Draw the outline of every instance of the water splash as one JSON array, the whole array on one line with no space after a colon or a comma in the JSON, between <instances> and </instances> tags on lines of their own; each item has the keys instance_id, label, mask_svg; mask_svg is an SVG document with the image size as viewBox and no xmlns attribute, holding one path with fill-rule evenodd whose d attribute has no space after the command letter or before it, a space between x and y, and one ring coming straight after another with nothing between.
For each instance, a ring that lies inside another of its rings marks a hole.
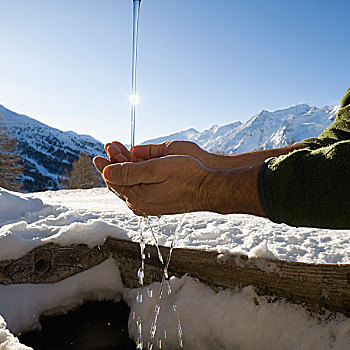
<instances>
[{"instance_id":1,"label":"water splash","mask_svg":"<svg viewBox=\"0 0 350 350\"><path fill-rule=\"evenodd\" d=\"M170 248L166 263L163 269L163 274L159 292L156 305L155 306L154 315L154 319L151 326L150 334L152 339L154 339L157 329L157 324L159 316L160 310L161 300L163 295L164 285L166 281L168 289L168 296L172 293L170 284L169 279L168 271L171 259L172 253L177 241L178 234L186 216L185 213L178 222L175 230L174 235ZM180 348L183 348L183 333L181 325L180 316L176 304L173 304L173 309L176 313L178 321L178 328L179 344Z\"/></svg>"},{"instance_id":2,"label":"water splash","mask_svg":"<svg viewBox=\"0 0 350 350\"><path fill-rule=\"evenodd\" d=\"M163 266L164 264L164 262L163 257L161 253L159 248L158 239L155 234L150 221L148 216L146 216L145 219L147 222L151 231L152 235L154 239L156 248L157 250L159 261L160 261ZM159 218L158 221L160 220ZM159 221L158 224L159 226ZM159 231L159 228L158 229Z\"/></svg>"},{"instance_id":3,"label":"water splash","mask_svg":"<svg viewBox=\"0 0 350 350\"><path fill-rule=\"evenodd\" d=\"M137 322L137 328L138 334L137 343L136 341L137 350L142 350L143 348L142 331L142 324L141 319L139 316Z\"/></svg>"},{"instance_id":4,"label":"water splash","mask_svg":"<svg viewBox=\"0 0 350 350\"><path fill-rule=\"evenodd\" d=\"M139 220L139 224L140 242L140 248L141 262L141 266L139 270L138 271L139 284L140 284L142 288L144 284L144 272L145 258L145 254L144 249L145 251L145 245L143 233L143 219L142 221L140 217Z\"/></svg>"}]
</instances>

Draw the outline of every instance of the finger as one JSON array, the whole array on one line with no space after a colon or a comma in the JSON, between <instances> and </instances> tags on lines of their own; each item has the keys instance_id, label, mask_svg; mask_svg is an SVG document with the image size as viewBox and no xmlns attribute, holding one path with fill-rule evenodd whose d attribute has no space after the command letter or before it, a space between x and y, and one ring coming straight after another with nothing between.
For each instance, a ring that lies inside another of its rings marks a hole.
<instances>
[{"instance_id":1,"label":"finger","mask_svg":"<svg viewBox=\"0 0 350 350\"><path fill-rule=\"evenodd\" d=\"M158 160L150 160L145 162L135 163L128 162L126 163L119 163L110 165L105 167L103 171L103 176L105 180L113 184L118 185L132 186L132 185L145 183L143 184L158 183L164 181L167 177L164 172L162 168L162 164L166 167L164 161L161 165Z\"/></svg>"},{"instance_id":2,"label":"finger","mask_svg":"<svg viewBox=\"0 0 350 350\"><path fill-rule=\"evenodd\" d=\"M117 147L120 151L121 154L125 156L128 161L131 161L131 154L129 150L121 143L117 141L113 141L112 144Z\"/></svg>"},{"instance_id":3,"label":"finger","mask_svg":"<svg viewBox=\"0 0 350 350\"><path fill-rule=\"evenodd\" d=\"M111 164L107 159L103 157L98 156L93 159L93 162L97 170L102 174L105 167Z\"/></svg>"},{"instance_id":4,"label":"finger","mask_svg":"<svg viewBox=\"0 0 350 350\"><path fill-rule=\"evenodd\" d=\"M121 155L122 154L129 160L127 161L138 162L142 162L146 160L145 158L139 157L135 155L135 152L130 152L132 151L127 150L125 146L119 142L115 141L113 141L113 144L117 146L121 151Z\"/></svg>"},{"instance_id":5,"label":"finger","mask_svg":"<svg viewBox=\"0 0 350 350\"><path fill-rule=\"evenodd\" d=\"M113 158L113 162L119 163L123 163L128 161L125 157L124 155L120 154L118 155L117 155Z\"/></svg>"},{"instance_id":6,"label":"finger","mask_svg":"<svg viewBox=\"0 0 350 350\"><path fill-rule=\"evenodd\" d=\"M139 158L146 160L157 158L164 156L165 156L166 144L164 143L162 144L154 144L142 145L138 145L134 147L134 155Z\"/></svg>"},{"instance_id":7,"label":"finger","mask_svg":"<svg viewBox=\"0 0 350 350\"><path fill-rule=\"evenodd\" d=\"M120 154L121 152L120 148L116 145L115 145L112 143L106 143L104 146L105 151L108 153L108 150L107 150L109 146L113 145L118 151Z\"/></svg>"},{"instance_id":8,"label":"finger","mask_svg":"<svg viewBox=\"0 0 350 350\"><path fill-rule=\"evenodd\" d=\"M119 162L127 162L128 160L121 152L119 148L113 144L107 144L106 151L108 155L109 159L112 163Z\"/></svg>"}]
</instances>

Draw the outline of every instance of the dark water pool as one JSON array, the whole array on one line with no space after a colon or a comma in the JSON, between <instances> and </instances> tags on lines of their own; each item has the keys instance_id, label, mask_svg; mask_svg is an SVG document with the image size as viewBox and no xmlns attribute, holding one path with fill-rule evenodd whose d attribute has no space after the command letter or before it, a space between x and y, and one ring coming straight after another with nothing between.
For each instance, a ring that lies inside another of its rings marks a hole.
<instances>
[{"instance_id":1,"label":"dark water pool","mask_svg":"<svg viewBox=\"0 0 350 350\"><path fill-rule=\"evenodd\" d=\"M65 315L51 317L41 319L42 329L41 331L32 332L20 335L19 338L22 343L31 347L36 350L63 350L67 349L72 350L115 350L119 349L123 350L136 349L135 343L129 338L127 326L128 318L130 311L126 303L123 301L118 303L108 302L93 302L86 303L79 308Z\"/></svg>"}]
</instances>

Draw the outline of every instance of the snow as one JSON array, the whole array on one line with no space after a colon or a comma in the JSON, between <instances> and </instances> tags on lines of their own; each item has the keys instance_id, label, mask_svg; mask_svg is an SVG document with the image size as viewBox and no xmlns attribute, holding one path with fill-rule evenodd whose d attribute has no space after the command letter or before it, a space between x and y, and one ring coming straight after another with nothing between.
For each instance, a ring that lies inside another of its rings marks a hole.
<instances>
[{"instance_id":1,"label":"snow","mask_svg":"<svg viewBox=\"0 0 350 350\"><path fill-rule=\"evenodd\" d=\"M8 223L24 220L29 223L37 220L45 216L50 215L55 213L55 210L52 206L43 204L42 200L35 198L27 198L23 196L20 196L16 193L4 190L0 190L0 227Z\"/></svg>"},{"instance_id":2,"label":"snow","mask_svg":"<svg viewBox=\"0 0 350 350\"><path fill-rule=\"evenodd\" d=\"M224 290L215 293L211 289L190 277L184 275L181 279L173 278L169 281L173 292L168 296L166 286L162 301L155 341L161 340L163 349L178 347L178 315L173 309L176 304L182 325L184 347L190 349L313 349L344 349L350 346L350 319L340 315L312 315L303 308L280 300L272 302L270 298L257 296L252 287L234 291ZM18 258L35 247L50 242L62 245L81 243L91 246L102 245L108 236L139 241L139 219L128 210L124 203L106 189L51 191L28 194L21 194L0 189L0 260ZM251 257L274 257L285 260L324 263L350 263L349 241L350 230L341 231L291 227L272 223L268 220L246 215L222 215L204 212L186 214L178 234L177 247L187 247L216 250L220 253L218 260L225 260L231 252L242 252ZM10 331L15 334L40 327L39 316L62 313L77 307L87 300L119 300L122 296L130 306L129 333L134 340L138 338L137 319L141 317L144 342L149 341L151 324L154 318L154 309L158 295L159 283L155 283L142 289L125 289L122 284L118 267L111 258L98 266L54 284L29 285L0 285L0 314L5 320ZM170 246L180 215L161 217L159 232L157 218L150 219L154 231L159 237L159 244ZM4 322L0 323L0 349L24 349L6 329ZM148 226L144 232L147 243L155 243ZM143 293L142 304L136 300L137 293Z\"/></svg>"},{"instance_id":3,"label":"snow","mask_svg":"<svg viewBox=\"0 0 350 350\"><path fill-rule=\"evenodd\" d=\"M263 110L244 123L240 122L236 122L221 126L215 125L208 129L201 132L192 132L192 129L187 130L166 136L146 141L143 143L159 143L169 140L183 140L192 141L208 151L213 152L223 152L229 154L241 153L259 149L266 149L287 146L291 141L298 142L306 138L317 136L332 123L339 109L339 106L327 106L320 108L315 107L308 104L299 104L283 109L271 112Z\"/></svg>"},{"instance_id":4,"label":"snow","mask_svg":"<svg viewBox=\"0 0 350 350\"><path fill-rule=\"evenodd\" d=\"M271 350L302 349L316 350L336 349L343 350L349 348L350 340L350 319L339 314L326 321L329 315L314 317L307 313L302 307L281 301L271 302L270 298L257 295L251 286L246 287L239 291L223 290L216 293L208 287L196 280L185 275L181 279L175 278L170 279L172 291L171 295L163 294L157 332L153 341L155 345L160 338L165 349L179 349L178 320L173 308L174 303L179 312L183 334L184 349L233 349L256 350L267 349ZM142 289L142 304L136 301L138 290L131 290L123 294L124 298L131 308L131 316L129 320L129 332L137 339L136 321L138 317L142 319L143 339L146 344L151 338L149 330L154 319L154 309L159 291L159 283L155 283ZM150 297L146 289L152 289L154 294Z\"/></svg>"},{"instance_id":5,"label":"snow","mask_svg":"<svg viewBox=\"0 0 350 350\"><path fill-rule=\"evenodd\" d=\"M260 258L277 259L277 257L269 250L267 245L267 241L264 241L252 249L250 251L248 255L249 258Z\"/></svg>"},{"instance_id":6,"label":"snow","mask_svg":"<svg viewBox=\"0 0 350 350\"><path fill-rule=\"evenodd\" d=\"M14 222L0 228L0 259L22 256L24 251L16 253L17 245L12 252L6 241L12 241L19 245L22 240L26 241L27 251L41 244L52 242L60 244L83 242L91 246L103 243L105 238L109 236L139 241L139 219L130 212L123 202L105 188L97 188L89 190L68 190L40 192L26 195L13 193L4 190L0 191L0 196L7 196L8 200L7 205L13 209L7 209L1 204L1 210L13 211L11 215L11 220L4 219L0 220ZM187 213L178 234L177 247L189 247L201 249L212 249L222 252L242 252L248 255L254 253L260 257L264 256L257 248L262 242L266 242L266 249L279 259L292 261L322 263L350 263L350 230L325 230L310 228L296 228L285 225L275 224L266 219L247 215L221 215L207 212ZM159 243L170 247L174 231L180 219L179 215L161 217L160 221L161 231L159 235ZM16 202L41 200L42 204L35 209L24 212ZM148 226L146 226L146 243L154 243L153 238ZM158 231L158 222L156 218L150 218L154 230ZM41 214L46 212L46 216Z\"/></svg>"},{"instance_id":7,"label":"snow","mask_svg":"<svg viewBox=\"0 0 350 350\"><path fill-rule=\"evenodd\" d=\"M18 334L24 331L40 329L39 319L40 315L62 314L79 306L87 301L108 300L117 302L121 300L123 290L123 286L119 269L112 257L102 263L88 270L73 276L54 284L32 284L10 285L0 285L0 292L2 303L0 303L0 313L5 319L9 329L14 333Z\"/></svg>"},{"instance_id":8,"label":"snow","mask_svg":"<svg viewBox=\"0 0 350 350\"><path fill-rule=\"evenodd\" d=\"M10 332L6 327L6 323L4 319L0 315L0 350L26 350L33 349L20 343L18 339L12 334Z\"/></svg>"}]
</instances>

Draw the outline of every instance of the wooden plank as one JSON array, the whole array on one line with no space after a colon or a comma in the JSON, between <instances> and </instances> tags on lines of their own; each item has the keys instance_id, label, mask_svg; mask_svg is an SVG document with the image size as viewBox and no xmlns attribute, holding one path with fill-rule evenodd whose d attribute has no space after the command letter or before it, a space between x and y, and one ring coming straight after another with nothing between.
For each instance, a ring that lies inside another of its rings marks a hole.
<instances>
[{"instance_id":1,"label":"wooden plank","mask_svg":"<svg viewBox=\"0 0 350 350\"><path fill-rule=\"evenodd\" d=\"M325 309L335 312L341 312L350 317L350 264L313 264L254 258L248 259L246 255L234 254L222 257L218 252L186 248L174 248L169 269L169 275L180 277L186 273L197 278L214 289L241 287L253 285L259 295L269 295L286 299L294 303L306 305L308 309L318 311ZM124 240L108 238L103 246L90 248L85 245L74 245L67 247L61 247L53 244L49 244L36 248L21 258L16 260L0 261L0 283L4 284L27 283L54 283L99 264L110 256L114 257L119 266L124 284L130 288L139 287L137 272L141 264L139 243ZM163 275L163 266L159 261L156 246L146 245L145 250L145 285L161 280ZM169 248L160 246L160 249L165 261L169 253Z\"/></svg>"},{"instance_id":2,"label":"wooden plank","mask_svg":"<svg viewBox=\"0 0 350 350\"><path fill-rule=\"evenodd\" d=\"M81 244L64 247L49 243L34 249L19 259L13 260L0 261L0 284L41 283L54 283L81 272L99 264L107 258L107 246L95 247L91 249L86 245Z\"/></svg>"}]
</instances>

